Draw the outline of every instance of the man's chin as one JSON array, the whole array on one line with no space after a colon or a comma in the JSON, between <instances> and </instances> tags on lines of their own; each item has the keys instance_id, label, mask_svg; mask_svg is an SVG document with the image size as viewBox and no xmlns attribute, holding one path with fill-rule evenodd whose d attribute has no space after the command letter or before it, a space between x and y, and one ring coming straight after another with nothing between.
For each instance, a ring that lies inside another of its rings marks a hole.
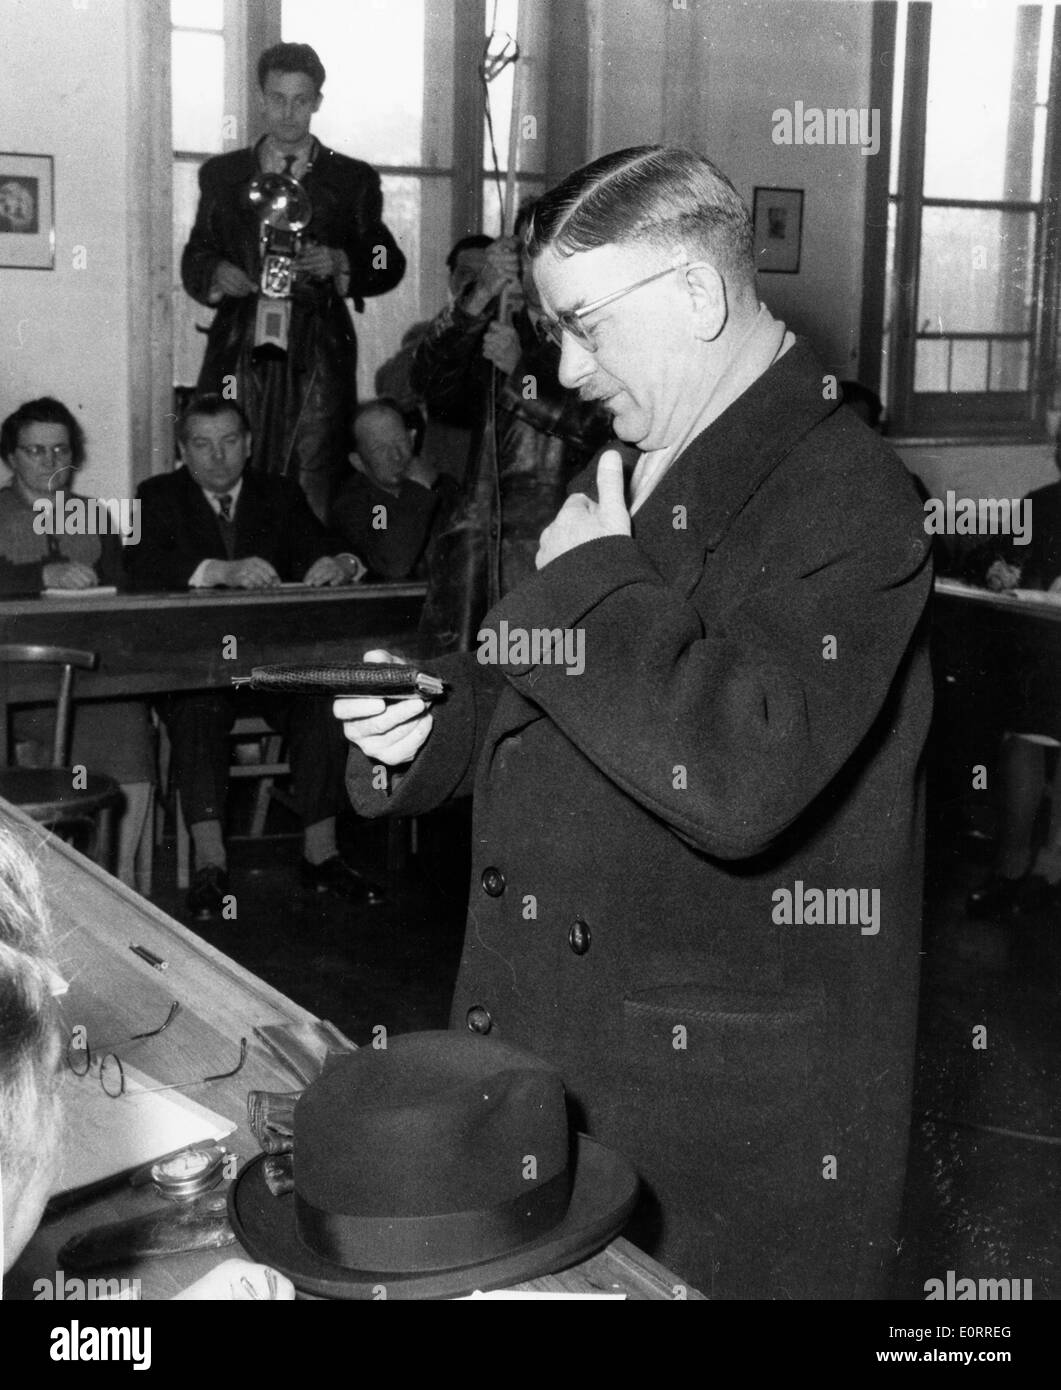
<instances>
[{"instance_id":1,"label":"man's chin","mask_svg":"<svg viewBox=\"0 0 1061 1390\"><path fill-rule=\"evenodd\" d=\"M612 432L616 437L624 442L640 447L645 436L646 428L644 421L638 417L637 412L625 412L621 405L617 408L609 404L605 407L612 416Z\"/></svg>"}]
</instances>

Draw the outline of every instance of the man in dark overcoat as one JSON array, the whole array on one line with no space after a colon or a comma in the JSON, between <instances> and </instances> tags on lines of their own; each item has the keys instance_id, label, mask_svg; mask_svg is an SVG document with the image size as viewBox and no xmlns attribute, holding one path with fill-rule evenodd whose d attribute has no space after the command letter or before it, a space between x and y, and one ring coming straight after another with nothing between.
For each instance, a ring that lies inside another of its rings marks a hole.
<instances>
[{"instance_id":1,"label":"man in dark overcoat","mask_svg":"<svg viewBox=\"0 0 1061 1390\"><path fill-rule=\"evenodd\" d=\"M449 686L439 702L336 701L353 748L346 777L354 804L365 814L413 814L474 789L473 865L468 929L450 1022L521 1043L558 1065L585 1130L629 1152L643 1177L643 1201L627 1233L690 1284L723 1298L864 1298L882 1295L902 1191L913 1073L922 875L922 757L932 704L924 616L931 580L930 551L917 494L897 457L845 407L813 354L758 302L748 214L730 183L700 154L642 146L605 157L571 175L541 201L527 239L544 311L562 345L561 383L610 409L622 451L608 450L581 477L540 541L536 574L487 614L477 652L431 663Z\"/></svg>"},{"instance_id":2,"label":"man in dark overcoat","mask_svg":"<svg viewBox=\"0 0 1061 1390\"><path fill-rule=\"evenodd\" d=\"M254 437L251 468L298 479L319 519L325 520L332 495L346 473L353 410L356 404L356 338L346 303L349 296L360 313L365 299L392 290L402 279L406 260L384 222L380 178L370 165L327 148L310 133L311 118L321 104L325 71L312 47L285 43L266 51L258 62L262 112L267 132L256 145L209 159L199 171L200 199L196 220L181 259L184 289L200 303L216 309L198 382L199 393L222 393L239 401L250 419ZM261 254L259 212L249 196L253 179L268 172L296 177L311 201L312 213L296 263L287 351L255 344Z\"/></svg>"}]
</instances>

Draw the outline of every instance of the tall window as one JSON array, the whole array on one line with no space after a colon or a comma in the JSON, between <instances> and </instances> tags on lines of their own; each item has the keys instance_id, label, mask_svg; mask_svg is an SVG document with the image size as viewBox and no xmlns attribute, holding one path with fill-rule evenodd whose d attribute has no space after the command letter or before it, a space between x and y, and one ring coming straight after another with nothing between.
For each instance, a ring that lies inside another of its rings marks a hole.
<instances>
[{"instance_id":1,"label":"tall window","mask_svg":"<svg viewBox=\"0 0 1061 1390\"><path fill-rule=\"evenodd\" d=\"M897 17L885 344L887 403L894 433L935 437L993 435L1033 438L1041 435L1055 386L1056 212L1058 42L1052 5L903 4Z\"/></svg>"},{"instance_id":2,"label":"tall window","mask_svg":"<svg viewBox=\"0 0 1061 1390\"><path fill-rule=\"evenodd\" d=\"M170 0L171 37L170 42L173 169L173 380L175 386L195 386L205 347L205 337L200 328L209 325L214 312L196 303L184 292L180 279L180 258L194 221L198 200L197 174L200 165L212 155L240 147L246 137L243 80L242 7L234 0Z\"/></svg>"}]
</instances>

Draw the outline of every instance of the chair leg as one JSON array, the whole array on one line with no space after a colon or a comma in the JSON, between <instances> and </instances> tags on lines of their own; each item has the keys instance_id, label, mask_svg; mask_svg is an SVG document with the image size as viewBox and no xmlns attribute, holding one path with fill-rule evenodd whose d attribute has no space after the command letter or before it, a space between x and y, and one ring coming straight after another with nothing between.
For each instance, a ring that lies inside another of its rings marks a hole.
<instances>
[{"instance_id":1,"label":"chair leg","mask_svg":"<svg viewBox=\"0 0 1061 1390\"><path fill-rule=\"evenodd\" d=\"M275 779L270 776L258 779L250 833L251 838L259 838L263 836ZM263 738L260 748L260 759L263 763L272 764L279 763L283 741L281 735L271 734Z\"/></svg>"},{"instance_id":2,"label":"chair leg","mask_svg":"<svg viewBox=\"0 0 1061 1390\"><path fill-rule=\"evenodd\" d=\"M177 847L177 886L182 889L187 889L190 885L190 863L191 855L190 836L186 825L178 791L174 790L174 806Z\"/></svg>"}]
</instances>

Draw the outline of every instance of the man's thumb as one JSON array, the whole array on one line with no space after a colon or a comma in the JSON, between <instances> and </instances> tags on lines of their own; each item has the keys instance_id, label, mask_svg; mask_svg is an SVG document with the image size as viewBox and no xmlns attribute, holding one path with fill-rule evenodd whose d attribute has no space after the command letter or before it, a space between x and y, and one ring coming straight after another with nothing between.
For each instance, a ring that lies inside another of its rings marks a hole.
<instances>
[{"instance_id":1,"label":"man's thumb","mask_svg":"<svg viewBox=\"0 0 1061 1390\"><path fill-rule=\"evenodd\" d=\"M603 452L598 462L597 477L597 492L599 506L610 512L618 510L625 516L627 512L623 466L621 454L616 450L608 449Z\"/></svg>"}]
</instances>

